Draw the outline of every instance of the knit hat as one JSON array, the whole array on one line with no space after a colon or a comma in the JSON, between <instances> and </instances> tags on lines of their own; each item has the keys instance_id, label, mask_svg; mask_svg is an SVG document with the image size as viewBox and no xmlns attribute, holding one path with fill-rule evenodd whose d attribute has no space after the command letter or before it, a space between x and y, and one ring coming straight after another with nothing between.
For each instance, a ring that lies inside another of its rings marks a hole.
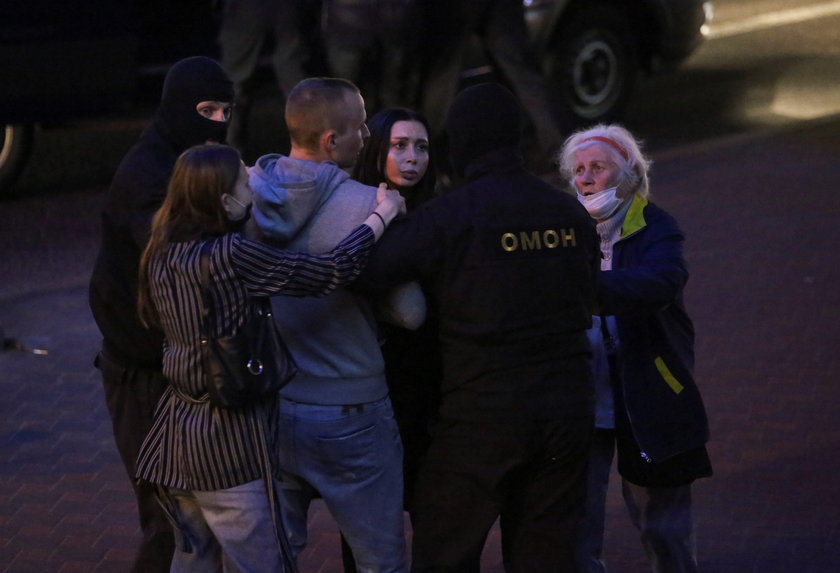
<instances>
[{"instance_id":1,"label":"knit hat","mask_svg":"<svg viewBox=\"0 0 840 573\"><path fill-rule=\"evenodd\" d=\"M517 99L508 89L497 83L483 83L465 89L457 95L448 111L446 121L446 131L449 139L452 164L458 174L463 175L471 162L481 156L496 149L509 147L518 148L521 136L521 108Z\"/></svg>"},{"instance_id":2,"label":"knit hat","mask_svg":"<svg viewBox=\"0 0 840 573\"><path fill-rule=\"evenodd\" d=\"M165 77L158 115L169 134L182 150L192 146L202 144L211 139L221 142L225 141L228 126L228 122L215 121L201 116L196 109L198 102L206 101L233 102L233 84L221 65L212 59L200 55L181 60L172 66Z\"/></svg>"}]
</instances>

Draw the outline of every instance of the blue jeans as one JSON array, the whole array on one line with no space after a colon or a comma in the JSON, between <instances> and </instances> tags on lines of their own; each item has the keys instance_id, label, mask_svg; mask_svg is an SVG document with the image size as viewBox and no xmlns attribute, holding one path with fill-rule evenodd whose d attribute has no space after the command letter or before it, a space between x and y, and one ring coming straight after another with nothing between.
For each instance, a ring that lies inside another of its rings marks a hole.
<instances>
[{"instance_id":1,"label":"blue jeans","mask_svg":"<svg viewBox=\"0 0 840 573\"><path fill-rule=\"evenodd\" d=\"M285 528L294 551L299 554L307 544L307 514L311 499L321 496L351 547L359 573L404 573L407 567L404 532L402 448L390 401L388 397L371 403L342 406L304 404L282 399L280 405L279 467L282 480L279 496Z\"/></svg>"},{"instance_id":2,"label":"blue jeans","mask_svg":"<svg viewBox=\"0 0 840 573\"><path fill-rule=\"evenodd\" d=\"M636 485L622 479L622 494L632 522L641 535L641 541L652 567L653 573L697 573L696 546L691 507L691 485L673 487L645 487ZM605 510L610 472L615 450L615 435L613 431L600 429L595 432L590 451L587 484L587 492L585 516L576 534L576 560L578 573L605 573L607 569L602 557L605 523Z\"/></svg>"},{"instance_id":3,"label":"blue jeans","mask_svg":"<svg viewBox=\"0 0 840 573\"><path fill-rule=\"evenodd\" d=\"M282 571L280 547L272 518L271 510L264 480L256 480L232 488L212 491L189 491L168 487L168 493L174 503L174 513L181 532L175 536L179 543L172 561L171 573L203 573L212 572L241 573L274 572Z\"/></svg>"}]
</instances>

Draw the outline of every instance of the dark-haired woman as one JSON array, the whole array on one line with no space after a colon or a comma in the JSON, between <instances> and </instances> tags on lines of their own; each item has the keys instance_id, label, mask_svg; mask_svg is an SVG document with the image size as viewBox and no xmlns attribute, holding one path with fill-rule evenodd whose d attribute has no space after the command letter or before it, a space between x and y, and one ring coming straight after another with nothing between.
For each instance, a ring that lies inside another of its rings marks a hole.
<instances>
[{"instance_id":1,"label":"dark-haired woman","mask_svg":"<svg viewBox=\"0 0 840 573\"><path fill-rule=\"evenodd\" d=\"M398 194L381 188L375 212L332 251L325 255L296 254L250 238L244 229L248 225L251 197L247 171L237 150L220 144L189 148L177 160L164 202L153 220L150 240L140 262L139 310L145 323L158 325L165 334L163 371L170 384L158 405L154 424L143 445L138 462L138 478L158 485L161 497L177 526L178 544L171 571L284 571L284 560L264 473L273 463L277 397L272 395L237 409L222 409L208 401L200 357L200 328L203 310L200 265L202 247L209 242L209 293L216 324L207 325L212 337L231 335L254 313L251 298L282 292L294 296L323 295L353 280L365 263L371 246L405 204Z\"/></svg>"},{"instance_id":2,"label":"dark-haired woman","mask_svg":"<svg viewBox=\"0 0 840 573\"><path fill-rule=\"evenodd\" d=\"M385 108L374 115L366 122L370 133L353 169L352 176L356 180L369 185L376 186L384 182L389 188L398 190L405 199L408 210L412 210L435 195L436 183L434 157L431 153L428 122L421 113L405 108Z\"/></svg>"},{"instance_id":3,"label":"dark-haired woman","mask_svg":"<svg viewBox=\"0 0 840 573\"><path fill-rule=\"evenodd\" d=\"M380 334L389 390L404 449L405 507L411 514L414 484L418 469L429 442L429 425L437 409L441 371L437 334L437 324L433 301L427 301L428 310L426 322L418 329L413 331L394 326L385 321L380 322ZM434 157L430 148L428 122L422 114L413 110L398 107L383 109L371 117L367 123L370 134L353 170L352 178L374 187L384 182L389 188L398 190L405 200L409 211L419 208L436 194L436 183ZM345 572L356 571L347 545L342 543Z\"/></svg>"}]
</instances>

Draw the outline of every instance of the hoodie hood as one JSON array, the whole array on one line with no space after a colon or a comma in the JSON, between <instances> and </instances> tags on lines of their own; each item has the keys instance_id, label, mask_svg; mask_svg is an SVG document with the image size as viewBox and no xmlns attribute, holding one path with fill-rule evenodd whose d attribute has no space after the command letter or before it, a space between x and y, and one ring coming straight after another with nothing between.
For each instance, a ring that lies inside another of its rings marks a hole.
<instances>
[{"instance_id":1,"label":"hoodie hood","mask_svg":"<svg viewBox=\"0 0 840 573\"><path fill-rule=\"evenodd\" d=\"M276 153L260 157L253 167L249 168L249 183L254 194L253 209L253 216L259 228L268 238L285 243L293 239L340 185L349 178L348 174L331 161L317 162L291 158Z\"/></svg>"}]
</instances>

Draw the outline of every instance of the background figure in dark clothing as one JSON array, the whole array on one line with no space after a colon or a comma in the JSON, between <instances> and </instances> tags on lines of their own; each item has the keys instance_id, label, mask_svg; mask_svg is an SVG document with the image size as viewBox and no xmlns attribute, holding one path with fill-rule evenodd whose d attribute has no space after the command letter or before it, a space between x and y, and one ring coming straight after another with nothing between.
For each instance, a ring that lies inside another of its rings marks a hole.
<instances>
[{"instance_id":1,"label":"background figure in dark clothing","mask_svg":"<svg viewBox=\"0 0 840 573\"><path fill-rule=\"evenodd\" d=\"M321 0L223 0L222 19L219 37L222 64L234 83L236 112L231 119L228 142L246 155L248 151L249 121L256 94L261 85L256 77L260 58L266 46L271 43L271 66L282 96L286 96L297 83L309 75L309 68L315 65L320 51L318 30Z\"/></svg>"},{"instance_id":2,"label":"background figure in dark clothing","mask_svg":"<svg viewBox=\"0 0 840 573\"><path fill-rule=\"evenodd\" d=\"M103 347L95 361L102 374L107 406L111 417L116 444L130 478L134 484L136 460L142 443L152 423L154 409L167 384L162 374L163 334L158 330L145 328L140 322L136 306L139 259L147 241L152 217L164 199L167 185L178 155L188 147L210 141L224 142L233 94L232 84L219 63L204 57L192 57L176 63L166 75L160 105L150 124L121 162L112 180L102 218L101 246L91 279L89 296L92 313L103 336ZM168 572L174 548L172 531L149 485L135 485L143 540L132 569L136 573Z\"/></svg>"},{"instance_id":3,"label":"background figure in dark clothing","mask_svg":"<svg viewBox=\"0 0 840 573\"><path fill-rule=\"evenodd\" d=\"M500 518L504 559L510 571L572 571L572 533L582 509L587 451L592 430L593 389L586 332L591 323L599 252L593 222L574 198L525 171L519 150L521 109L515 97L502 86L492 83L469 87L458 95L446 118L454 169L467 180L463 187L432 200L392 225L359 280L375 291L415 278L431 285L430 293L438 312L443 369L442 402L427 456L420 469L415 494L412 571L475 571L487 535L496 519Z\"/></svg>"},{"instance_id":4,"label":"background figure in dark clothing","mask_svg":"<svg viewBox=\"0 0 840 573\"><path fill-rule=\"evenodd\" d=\"M424 0L425 13L422 37L425 44L435 47L424 51L426 62L421 76L422 88L422 109L431 124L434 139L441 135L447 107L457 92L468 44L477 37L484 52L499 78L519 99L529 120L537 140L537 148L533 154L535 167L544 168L550 164L553 153L559 149L564 139L561 113L553 103L547 83L531 49L521 0Z\"/></svg>"},{"instance_id":5,"label":"background figure in dark clothing","mask_svg":"<svg viewBox=\"0 0 840 573\"><path fill-rule=\"evenodd\" d=\"M417 99L417 75L419 71L417 51L420 30L419 19L421 0L325 0L323 4L324 14L324 43L330 75L351 80L365 95L368 112L391 106L414 106Z\"/></svg>"}]
</instances>

